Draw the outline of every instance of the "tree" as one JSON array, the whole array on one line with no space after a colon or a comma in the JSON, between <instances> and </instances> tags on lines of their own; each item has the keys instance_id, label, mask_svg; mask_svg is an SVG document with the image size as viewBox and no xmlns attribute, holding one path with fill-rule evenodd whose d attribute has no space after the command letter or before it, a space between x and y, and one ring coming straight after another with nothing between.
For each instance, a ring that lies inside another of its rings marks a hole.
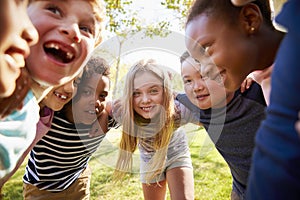
<instances>
[{"instance_id":1,"label":"tree","mask_svg":"<svg viewBox=\"0 0 300 200\"><path fill-rule=\"evenodd\" d=\"M124 43L130 40L130 38L134 36L139 33L144 33L140 37L152 37L156 36L163 37L167 36L171 32L169 31L170 23L170 19L163 19L152 22L148 22L139 15L139 10L132 7L133 1L129 0L105 0L106 4L107 13L108 19L106 30L109 30L111 37L116 38L118 45L117 53L115 55L115 62L116 70L114 80L114 85L116 86L119 80L119 70L121 62L121 58L122 50ZM114 87L113 92L113 97L116 93L116 87Z\"/></svg>"}]
</instances>

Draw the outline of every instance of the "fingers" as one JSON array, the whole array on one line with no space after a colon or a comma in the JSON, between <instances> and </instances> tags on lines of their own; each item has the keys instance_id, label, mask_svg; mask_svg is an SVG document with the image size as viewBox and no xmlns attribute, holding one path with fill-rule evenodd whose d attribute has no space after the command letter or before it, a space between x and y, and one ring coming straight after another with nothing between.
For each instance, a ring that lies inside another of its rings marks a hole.
<instances>
[{"instance_id":1,"label":"fingers","mask_svg":"<svg viewBox=\"0 0 300 200\"><path fill-rule=\"evenodd\" d=\"M247 77L243 82L241 85L241 90L240 88L242 94L244 92L248 89L249 89L253 82L253 79L251 77Z\"/></svg>"},{"instance_id":2,"label":"fingers","mask_svg":"<svg viewBox=\"0 0 300 200\"><path fill-rule=\"evenodd\" d=\"M97 116L101 115L101 114L105 108L105 102L100 102L98 99L96 102L95 108L96 106L95 110L96 108L96 114Z\"/></svg>"},{"instance_id":3,"label":"fingers","mask_svg":"<svg viewBox=\"0 0 300 200\"><path fill-rule=\"evenodd\" d=\"M112 110L111 114L115 120L119 121L120 123L119 119L120 121L119 117L120 118L122 110L121 100L119 99L117 100L115 100L112 105Z\"/></svg>"},{"instance_id":4,"label":"fingers","mask_svg":"<svg viewBox=\"0 0 300 200\"><path fill-rule=\"evenodd\" d=\"M108 130L108 114L105 110L105 108L101 113L97 120L93 123L91 130L89 132L89 137L95 137L105 134Z\"/></svg>"}]
</instances>

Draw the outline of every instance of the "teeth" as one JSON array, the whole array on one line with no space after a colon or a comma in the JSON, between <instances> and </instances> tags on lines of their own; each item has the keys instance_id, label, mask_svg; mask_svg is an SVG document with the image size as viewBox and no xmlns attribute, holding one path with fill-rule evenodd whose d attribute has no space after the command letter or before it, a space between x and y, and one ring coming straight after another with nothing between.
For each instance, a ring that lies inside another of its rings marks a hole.
<instances>
[{"instance_id":1,"label":"teeth","mask_svg":"<svg viewBox=\"0 0 300 200\"><path fill-rule=\"evenodd\" d=\"M150 111L151 107L143 107L142 110L146 111Z\"/></svg>"},{"instance_id":2,"label":"teeth","mask_svg":"<svg viewBox=\"0 0 300 200\"><path fill-rule=\"evenodd\" d=\"M55 92L54 94L58 97L64 100L66 100L68 97L66 95L62 95L58 93Z\"/></svg>"},{"instance_id":3,"label":"teeth","mask_svg":"<svg viewBox=\"0 0 300 200\"><path fill-rule=\"evenodd\" d=\"M73 57L73 54L69 52L67 52L67 58L70 59Z\"/></svg>"},{"instance_id":4,"label":"teeth","mask_svg":"<svg viewBox=\"0 0 300 200\"><path fill-rule=\"evenodd\" d=\"M67 99L67 96L64 95L60 95L60 99L61 98L65 100Z\"/></svg>"},{"instance_id":5,"label":"teeth","mask_svg":"<svg viewBox=\"0 0 300 200\"><path fill-rule=\"evenodd\" d=\"M58 45L53 43L46 44L46 47L49 48L53 48L57 50L59 49L59 46Z\"/></svg>"},{"instance_id":6,"label":"teeth","mask_svg":"<svg viewBox=\"0 0 300 200\"><path fill-rule=\"evenodd\" d=\"M95 111L88 111L90 115L91 114L95 114Z\"/></svg>"},{"instance_id":7,"label":"teeth","mask_svg":"<svg viewBox=\"0 0 300 200\"><path fill-rule=\"evenodd\" d=\"M58 50L60 50L60 48L58 44L53 43L49 43L44 46L47 48L52 48ZM72 59L74 56L75 55L71 52L66 52L66 55L67 59Z\"/></svg>"}]
</instances>

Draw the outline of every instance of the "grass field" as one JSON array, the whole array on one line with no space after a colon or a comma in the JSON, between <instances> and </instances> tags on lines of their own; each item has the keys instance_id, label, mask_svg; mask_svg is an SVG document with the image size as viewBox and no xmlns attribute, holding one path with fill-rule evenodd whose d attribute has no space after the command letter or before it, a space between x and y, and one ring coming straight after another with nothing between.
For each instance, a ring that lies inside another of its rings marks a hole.
<instances>
[{"instance_id":1,"label":"grass field","mask_svg":"<svg viewBox=\"0 0 300 200\"><path fill-rule=\"evenodd\" d=\"M200 200L230 200L231 184L231 178L229 169L223 159L215 149L204 130L200 130L191 124L185 126L189 140L194 170L195 184L195 199ZM134 164L133 173L127 176L125 180L117 184L112 182L111 178L114 168L114 163L117 157L117 141L119 133L117 130L112 130L106 137L106 139L102 142L100 147L90 161L90 166L93 172L91 183L91 200L136 200L143 199L142 191L138 173L138 151L134 157ZM22 200L22 177L24 173L24 169L26 162L24 162L22 166L12 178L7 182L2 191L4 195L4 200ZM167 199L170 199L168 195Z\"/></svg>"}]
</instances>

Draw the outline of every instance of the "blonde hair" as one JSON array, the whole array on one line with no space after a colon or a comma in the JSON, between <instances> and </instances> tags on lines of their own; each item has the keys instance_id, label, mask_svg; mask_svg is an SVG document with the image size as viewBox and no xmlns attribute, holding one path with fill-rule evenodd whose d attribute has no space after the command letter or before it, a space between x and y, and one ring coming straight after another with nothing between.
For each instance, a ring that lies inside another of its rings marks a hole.
<instances>
[{"instance_id":1,"label":"blonde hair","mask_svg":"<svg viewBox=\"0 0 300 200\"><path fill-rule=\"evenodd\" d=\"M174 130L174 117L175 113L174 104L174 100L171 88L171 81L168 73L163 65L156 64L154 60L142 60L132 66L127 74L124 89L124 96L122 99L122 124L123 128L122 133L122 137L120 143L120 150L114 174L114 180L119 180L124 177L124 175L132 169L132 156L137 146L138 140L142 140L140 132L139 119L133 108L133 91L135 75L139 72L148 72L153 74L160 79L163 87L163 104L164 112L159 115L159 123L165 122L160 130L153 137L153 141L151 144L147 144L156 152L150 161L148 167L152 172L147 171L145 178L147 183L156 176L162 173L166 160L168 146Z\"/></svg>"},{"instance_id":2,"label":"blonde hair","mask_svg":"<svg viewBox=\"0 0 300 200\"><path fill-rule=\"evenodd\" d=\"M93 13L95 17L95 18L99 24L99 28L100 29L96 30L95 41L95 47L99 45L102 41L102 33L104 29L104 23L106 16L106 9L105 4L103 0L81 0L84 1L88 1L91 5L93 9ZM42 1L40 0L29 0L28 6L29 5L34 2L38 1Z\"/></svg>"}]
</instances>

